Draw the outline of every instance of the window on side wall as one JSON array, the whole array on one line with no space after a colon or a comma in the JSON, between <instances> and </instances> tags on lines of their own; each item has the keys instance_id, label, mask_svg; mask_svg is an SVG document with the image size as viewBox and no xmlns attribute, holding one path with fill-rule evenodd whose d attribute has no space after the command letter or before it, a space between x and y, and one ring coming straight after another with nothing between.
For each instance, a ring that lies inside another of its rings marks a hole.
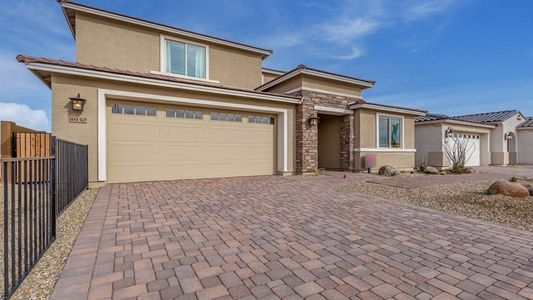
<instances>
[{"instance_id":1,"label":"window on side wall","mask_svg":"<svg viewBox=\"0 0 533 300\"><path fill-rule=\"evenodd\" d=\"M402 119L397 117L379 116L379 124L378 128L379 136L379 148L401 148L402 130Z\"/></svg>"},{"instance_id":2,"label":"window on side wall","mask_svg":"<svg viewBox=\"0 0 533 300\"><path fill-rule=\"evenodd\" d=\"M181 42L169 40L165 39L166 55L166 67L165 72L189 77L205 79L206 77L206 48L202 46Z\"/></svg>"}]
</instances>

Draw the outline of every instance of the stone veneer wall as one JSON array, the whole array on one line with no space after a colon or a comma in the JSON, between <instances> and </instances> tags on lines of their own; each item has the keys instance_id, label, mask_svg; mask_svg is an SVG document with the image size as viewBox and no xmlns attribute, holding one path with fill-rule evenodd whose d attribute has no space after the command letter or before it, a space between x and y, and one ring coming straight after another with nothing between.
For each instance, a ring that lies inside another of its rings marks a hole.
<instances>
[{"instance_id":1,"label":"stone veneer wall","mask_svg":"<svg viewBox=\"0 0 533 300\"><path fill-rule=\"evenodd\" d=\"M306 173L315 172L318 168L318 127L309 125L308 118L311 116L317 116L317 112L314 108L315 105L344 109L348 109L348 104L356 100L356 98L352 98L329 94L302 90L292 94L303 98L302 104L298 105L296 111L296 173ZM342 118L341 127L341 165L343 170L354 171L354 155L353 150L355 137L354 118L353 114L351 115L339 116Z\"/></svg>"}]
</instances>

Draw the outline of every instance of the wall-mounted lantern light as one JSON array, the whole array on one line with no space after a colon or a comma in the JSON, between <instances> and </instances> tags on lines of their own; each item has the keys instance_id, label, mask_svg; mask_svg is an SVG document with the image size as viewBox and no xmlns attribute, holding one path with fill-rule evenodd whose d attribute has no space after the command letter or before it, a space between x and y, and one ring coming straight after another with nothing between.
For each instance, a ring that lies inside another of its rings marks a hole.
<instances>
[{"instance_id":1,"label":"wall-mounted lantern light","mask_svg":"<svg viewBox=\"0 0 533 300\"><path fill-rule=\"evenodd\" d=\"M505 134L504 137L505 140L511 140L513 139L513 135L512 132L509 132Z\"/></svg>"},{"instance_id":2,"label":"wall-mounted lantern light","mask_svg":"<svg viewBox=\"0 0 533 300\"><path fill-rule=\"evenodd\" d=\"M309 115L308 120L310 126L317 126L318 124L318 122L319 118L317 116L313 115Z\"/></svg>"},{"instance_id":3,"label":"wall-mounted lantern light","mask_svg":"<svg viewBox=\"0 0 533 300\"><path fill-rule=\"evenodd\" d=\"M451 128L449 126L445 131L445 138L449 138L452 137L453 132Z\"/></svg>"},{"instance_id":4,"label":"wall-mounted lantern light","mask_svg":"<svg viewBox=\"0 0 533 300\"><path fill-rule=\"evenodd\" d=\"M77 111L83 111L83 108L86 101L86 99L81 98L79 92L76 97L73 97L69 98L71 105L72 110Z\"/></svg>"}]
</instances>

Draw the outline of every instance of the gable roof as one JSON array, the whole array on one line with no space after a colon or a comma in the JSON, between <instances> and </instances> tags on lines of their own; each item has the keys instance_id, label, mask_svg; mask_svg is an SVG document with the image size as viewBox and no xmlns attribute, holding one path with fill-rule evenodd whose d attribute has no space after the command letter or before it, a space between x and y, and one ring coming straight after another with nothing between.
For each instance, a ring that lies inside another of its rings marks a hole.
<instances>
[{"instance_id":1,"label":"gable roof","mask_svg":"<svg viewBox=\"0 0 533 300\"><path fill-rule=\"evenodd\" d=\"M211 36L159 23L126 15L105 10L67 0L58 0L63 10L64 14L73 36L76 40L75 19L75 13L76 11L117 20L142 26L156 29L165 32L181 35L207 42L238 48L260 54L265 58L274 52L271 50L265 49L258 47Z\"/></svg>"},{"instance_id":2,"label":"gable roof","mask_svg":"<svg viewBox=\"0 0 533 300\"><path fill-rule=\"evenodd\" d=\"M301 64L294 69L282 75L275 79L256 88L257 91L262 91L279 84L300 74L304 74L332 80L340 81L358 85L367 88L374 87L375 81L363 79L330 72L312 68L306 66Z\"/></svg>"},{"instance_id":3,"label":"gable roof","mask_svg":"<svg viewBox=\"0 0 533 300\"><path fill-rule=\"evenodd\" d=\"M156 85L161 85L167 87L180 88L188 90L208 92L229 95L268 100L295 103L300 103L300 98L293 96L229 87L216 83L198 81L177 77L158 74L138 72L98 66L47 58L18 55L16 58L18 62L26 64L28 68L46 84L50 86L49 79L43 76L39 73L59 73L100 78L130 82L135 82Z\"/></svg>"},{"instance_id":4,"label":"gable roof","mask_svg":"<svg viewBox=\"0 0 533 300\"><path fill-rule=\"evenodd\" d=\"M533 116L531 117L527 117L525 121L517 127L520 128L533 128Z\"/></svg>"},{"instance_id":5,"label":"gable roof","mask_svg":"<svg viewBox=\"0 0 533 300\"><path fill-rule=\"evenodd\" d=\"M518 114L522 114L517 110L507 110L505 111L491 112L474 114L457 116L454 116L454 119L457 119L467 121L480 123L485 124L490 124L499 123L504 121Z\"/></svg>"},{"instance_id":6,"label":"gable roof","mask_svg":"<svg viewBox=\"0 0 533 300\"><path fill-rule=\"evenodd\" d=\"M418 116L422 116L426 115L427 111L422 109L391 105L368 102L365 100L360 99L348 104L349 108L352 109L366 108L371 109L389 111L403 113Z\"/></svg>"}]
</instances>

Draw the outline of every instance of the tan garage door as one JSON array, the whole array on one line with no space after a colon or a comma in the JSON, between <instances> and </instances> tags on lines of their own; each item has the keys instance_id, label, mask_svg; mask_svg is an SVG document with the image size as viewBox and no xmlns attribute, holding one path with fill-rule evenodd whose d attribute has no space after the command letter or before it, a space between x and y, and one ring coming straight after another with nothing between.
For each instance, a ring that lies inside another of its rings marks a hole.
<instances>
[{"instance_id":1,"label":"tan garage door","mask_svg":"<svg viewBox=\"0 0 533 300\"><path fill-rule=\"evenodd\" d=\"M156 104L114 101L109 101L107 109L107 168L108 182L126 182L218 177L262 175L270 175L275 173L275 116L260 113L231 111L190 107L184 107Z\"/></svg>"}]
</instances>

